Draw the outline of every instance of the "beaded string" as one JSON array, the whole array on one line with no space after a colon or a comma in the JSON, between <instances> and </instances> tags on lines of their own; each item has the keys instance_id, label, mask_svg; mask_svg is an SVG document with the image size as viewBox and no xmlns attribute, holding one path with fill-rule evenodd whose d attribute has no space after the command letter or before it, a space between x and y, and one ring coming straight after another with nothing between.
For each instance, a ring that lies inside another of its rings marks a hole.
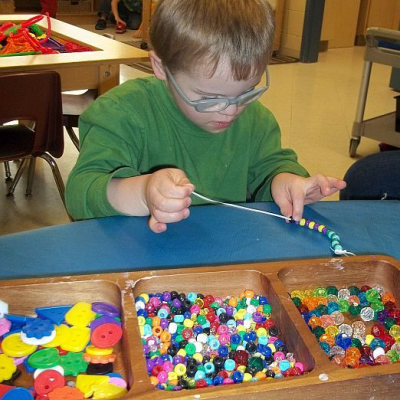
<instances>
[{"instance_id":1,"label":"beaded string","mask_svg":"<svg viewBox=\"0 0 400 400\"><path fill-rule=\"evenodd\" d=\"M307 227L310 229L321 233L329 238L331 242L331 251L336 255L354 256L355 254L344 249L341 244L339 235L335 232L324 225L307 219L303 218L296 222L292 217L287 217L274 213L230 203L223 202L206 197L196 192L191 192L195 196L210 203L218 204L239 209L252 212L264 214L272 216L286 220L288 222L293 223L297 225Z\"/></svg>"}]
</instances>

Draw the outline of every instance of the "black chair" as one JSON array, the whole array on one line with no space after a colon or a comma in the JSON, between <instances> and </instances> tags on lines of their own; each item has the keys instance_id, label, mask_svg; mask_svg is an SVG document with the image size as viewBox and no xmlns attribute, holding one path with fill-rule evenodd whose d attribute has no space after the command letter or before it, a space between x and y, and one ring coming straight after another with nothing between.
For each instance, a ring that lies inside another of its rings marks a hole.
<instances>
[{"instance_id":1,"label":"black chair","mask_svg":"<svg viewBox=\"0 0 400 400\"><path fill-rule=\"evenodd\" d=\"M53 157L59 158L63 155L64 149L62 105L61 92L61 82L59 74L53 71L0 74L0 162L5 162L17 160L21 160L21 164L15 176L13 184L10 188L8 194L12 195L26 165L29 159L31 164L27 188L27 195L31 194L32 189L35 161L37 157L43 158L50 166L62 200L65 206L64 192L65 187L56 162ZM3 125L11 121L17 121L17 124Z\"/></svg>"},{"instance_id":2,"label":"black chair","mask_svg":"<svg viewBox=\"0 0 400 400\"><path fill-rule=\"evenodd\" d=\"M96 99L98 95L98 91L95 89L90 89L81 94L78 94L67 92L62 93L63 122L65 128L73 143L79 152L79 139L75 133L74 128L78 128L78 121L80 116L87 107Z\"/></svg>"},{"instance_id":3,"label":"black chair","mask_svg":"<svg viewBox=\"0 0 400 400\"><path fill-rule=\"evenodd\" d=\"M345 174L344 179L348 186L340 192L340 200L400 200L400 150L393 150L370 155L359 160L353 164Z\"/></svg>"}]
</instances>

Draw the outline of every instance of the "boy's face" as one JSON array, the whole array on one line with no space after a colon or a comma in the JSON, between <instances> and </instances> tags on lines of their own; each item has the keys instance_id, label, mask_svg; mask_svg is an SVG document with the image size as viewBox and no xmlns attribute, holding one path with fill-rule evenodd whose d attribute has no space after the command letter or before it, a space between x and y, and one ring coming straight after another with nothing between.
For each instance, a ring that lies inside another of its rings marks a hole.
<instances>
[{"instance_id":1,"label":"boy's face","mask_svg":"<svg viewBox=\"0 0 400 400\"><path fill-rule=\"evenodd\" d=\"M180 72L173 75L176 83L189 100L193 101L201 99L205 99L223 97L234 98L252 89L260 83L262 74L245 81L234 81L230 71L230 67L222 62L217 69L213 77L208 78L206 67L200 68L198 74ZM168 85L177 106L187 118L201 128L213 134L218 134L226 130L233 122L244 110L247 105L239 106L236 104L229 105L225 110L205 113L196 111L196 109L186 103L167 78Z\"/></svg>"}]
</instances>

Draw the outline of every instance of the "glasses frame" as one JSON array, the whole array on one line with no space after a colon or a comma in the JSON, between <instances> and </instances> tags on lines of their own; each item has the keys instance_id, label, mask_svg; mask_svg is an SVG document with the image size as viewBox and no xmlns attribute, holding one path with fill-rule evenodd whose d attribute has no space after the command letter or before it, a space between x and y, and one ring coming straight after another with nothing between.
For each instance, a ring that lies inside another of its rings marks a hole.
<instances>
[{"instance_id":1,"label":"glasses frame","mask_svg":"<svg viewBox=\"0 0 400 400\"><path fill-rule=\"evenodd\" d=\"M179 86L169 70L165 65L164 67L165 71L168 78L174 88L179 95L186 104L192 107L194 107L197 112L204 113L219 112L224 110L230 106L235 104L239 104L242 100L247 98L250 95L254 95L254 98L249 101L248 103L244 103L243 106L259 99L264 92L269 89L270 85L270 76L268 66L266 69L267 85L256 89L251 90L240 95L234 98L223 97L219 98L202 99L191 101L185 94ZM208 105L211 103L215 105L219 104L225 104L222 108L215 110L204 110L203 107Z\"/></svg>"}]
</instances>

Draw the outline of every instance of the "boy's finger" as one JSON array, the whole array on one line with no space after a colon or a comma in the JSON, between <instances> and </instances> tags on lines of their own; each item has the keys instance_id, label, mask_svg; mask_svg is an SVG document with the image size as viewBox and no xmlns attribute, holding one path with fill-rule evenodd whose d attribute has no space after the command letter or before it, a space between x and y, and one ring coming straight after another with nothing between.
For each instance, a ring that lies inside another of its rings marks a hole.
<instances>
[{"instance_id":1,"label":"boy's finger","mask_svg":"<svg viewBox=\"0 0 400 400\"><path fill-rule=\"evenodd\" d=\"M291 217L297 221L300 220L303 214L304 206L304 194L302 190L294 188L291 192L292 204L292 210L293 212Z\"/></svg>"},{"instance_id":2,"label":"boy's finger","mask_svg":"<svg viewBox=\"0 0 400 400\"><path fill-rule=\"evenodd\" d=\"M148 221L148 225L151 230L156 233L161 233L167 230L167 225L156 220L156 218L152 215L151 215Z\"/></svg>"}]
</instances>

